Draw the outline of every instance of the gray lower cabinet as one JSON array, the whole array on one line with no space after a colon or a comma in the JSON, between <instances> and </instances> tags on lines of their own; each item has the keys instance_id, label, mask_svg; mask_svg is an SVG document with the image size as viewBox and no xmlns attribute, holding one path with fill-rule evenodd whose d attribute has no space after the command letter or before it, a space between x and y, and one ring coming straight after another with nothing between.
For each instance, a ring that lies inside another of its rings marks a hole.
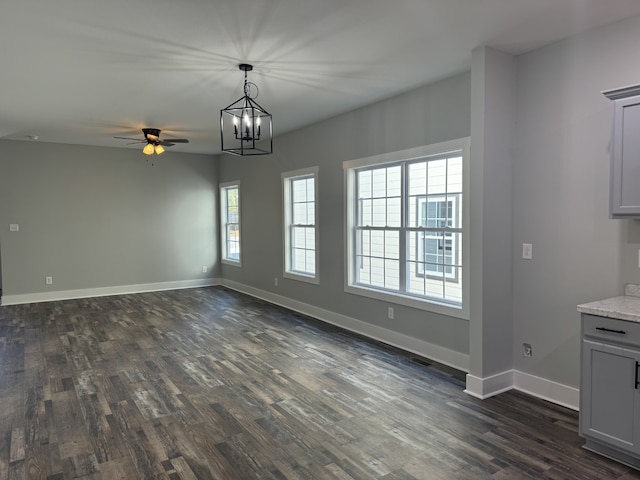
<instances>
[{"instance_id":1,"label":"gray lower cabinet","mask_svg":"<svg viewBox=\"0 0 640 480\"><path fill-rule=\"evenodd\" d=\"M582 349L580 403L580 434L586 439L585 448L614 459L636 468L640 467L640 324L619 320L582 314Z\"/></svg>"}]
</instances>

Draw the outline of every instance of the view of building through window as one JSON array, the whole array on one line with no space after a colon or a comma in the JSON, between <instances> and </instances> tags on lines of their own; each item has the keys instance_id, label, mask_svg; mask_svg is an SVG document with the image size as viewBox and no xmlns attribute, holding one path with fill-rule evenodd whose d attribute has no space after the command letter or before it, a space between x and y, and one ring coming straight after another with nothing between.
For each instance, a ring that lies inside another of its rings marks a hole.
<instances>
[{"instance_id":1,"label":"view of building through window","mask_svg":"<svg viewBox=\"0 0 640 480\"><path fill-rule=\"evenodd\" d=\"M430 157L384 165L359 168L355 172L355 213L354 258L356 266L354 284L454 304L462 303L462 217L461 213L462 181L462 155L458 153Z\"/></svg>"}]
</instances>

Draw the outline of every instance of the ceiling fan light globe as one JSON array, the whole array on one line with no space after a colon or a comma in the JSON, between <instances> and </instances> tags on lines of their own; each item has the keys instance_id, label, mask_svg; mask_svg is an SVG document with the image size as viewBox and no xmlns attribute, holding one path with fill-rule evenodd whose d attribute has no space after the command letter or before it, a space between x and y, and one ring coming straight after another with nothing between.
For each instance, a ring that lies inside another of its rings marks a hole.
<instances>
[{"instance_id":1,"label":"ceiling fan light globe","mask_svg":"<svg viewBox=\"0 0 640 480\"><path fill-rule=\"evenodd\" d=\"M148 155L152 155L154 152L154 145L150 143L148 143L142 150L144 154Z\"/></svg>"},{"instance_id":2,"label":"ceiling fan light globe","mask_svg":"<svg viewBox=\"0 0 640 480\"><path fill-rule=\"evenodd\" d=\"M155 153L159 155L165 152L165 150L163 146L161 145L156 145L155 148Z\"/></svg>"}]
</instances>

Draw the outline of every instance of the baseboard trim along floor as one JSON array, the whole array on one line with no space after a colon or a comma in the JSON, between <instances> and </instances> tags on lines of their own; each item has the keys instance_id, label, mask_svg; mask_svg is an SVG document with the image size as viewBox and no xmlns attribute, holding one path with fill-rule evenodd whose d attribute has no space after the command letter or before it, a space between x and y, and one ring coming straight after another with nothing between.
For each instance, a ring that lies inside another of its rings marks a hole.
<instances>
[{"instance_id":1,"label":"baseboard trim along floor","mask_svg":"<svg viewBox=\"0 0 640 480\"><path fill-rule=\"evenodd\" d=\"M574 410L579 410L579 389L555 382L551 380L515 370L510 370L489 377L481 378L468 374L466 378L466 387L465 392L477 398L484 399L491 397L509 390L514 389Z\"/></svg>"},{"instance_id":2,"label":"baseboard trim along floor","mask_svg":"<svg viewBox=\"0 0 640 480\"><path fill-rule=\"evenodd\" d=\"M13 305L75 299L140 293L212 286L216 286L221 284L220 279L214 278L209 278L205 279L201 279L151 283L106 287L31 293L27 294L9 295L2 296L2 305Z\"/></svg>"}]
</instances>

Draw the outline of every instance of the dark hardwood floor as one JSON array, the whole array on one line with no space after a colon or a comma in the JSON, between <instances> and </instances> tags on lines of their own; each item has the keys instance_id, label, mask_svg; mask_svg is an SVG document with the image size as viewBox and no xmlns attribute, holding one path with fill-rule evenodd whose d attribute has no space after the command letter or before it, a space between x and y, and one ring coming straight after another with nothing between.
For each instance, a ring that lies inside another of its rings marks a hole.
<instances>
[{"instance_id":1,"label":"dark hardwood floor","mask_svg":"<svg viewBox=\"0 0 640 480\"><path fill-rule=\"evenodd\" d=\"M350 334L280 308L222 288L195 289L0 307L0 479L310 479L591 479L640 479L636 471L581 449L583 441L577 434L577 412L512 391L481 402L463 393L464 374L434 363L426 364L405 353Z\"/></svg>"}]
</instances>

